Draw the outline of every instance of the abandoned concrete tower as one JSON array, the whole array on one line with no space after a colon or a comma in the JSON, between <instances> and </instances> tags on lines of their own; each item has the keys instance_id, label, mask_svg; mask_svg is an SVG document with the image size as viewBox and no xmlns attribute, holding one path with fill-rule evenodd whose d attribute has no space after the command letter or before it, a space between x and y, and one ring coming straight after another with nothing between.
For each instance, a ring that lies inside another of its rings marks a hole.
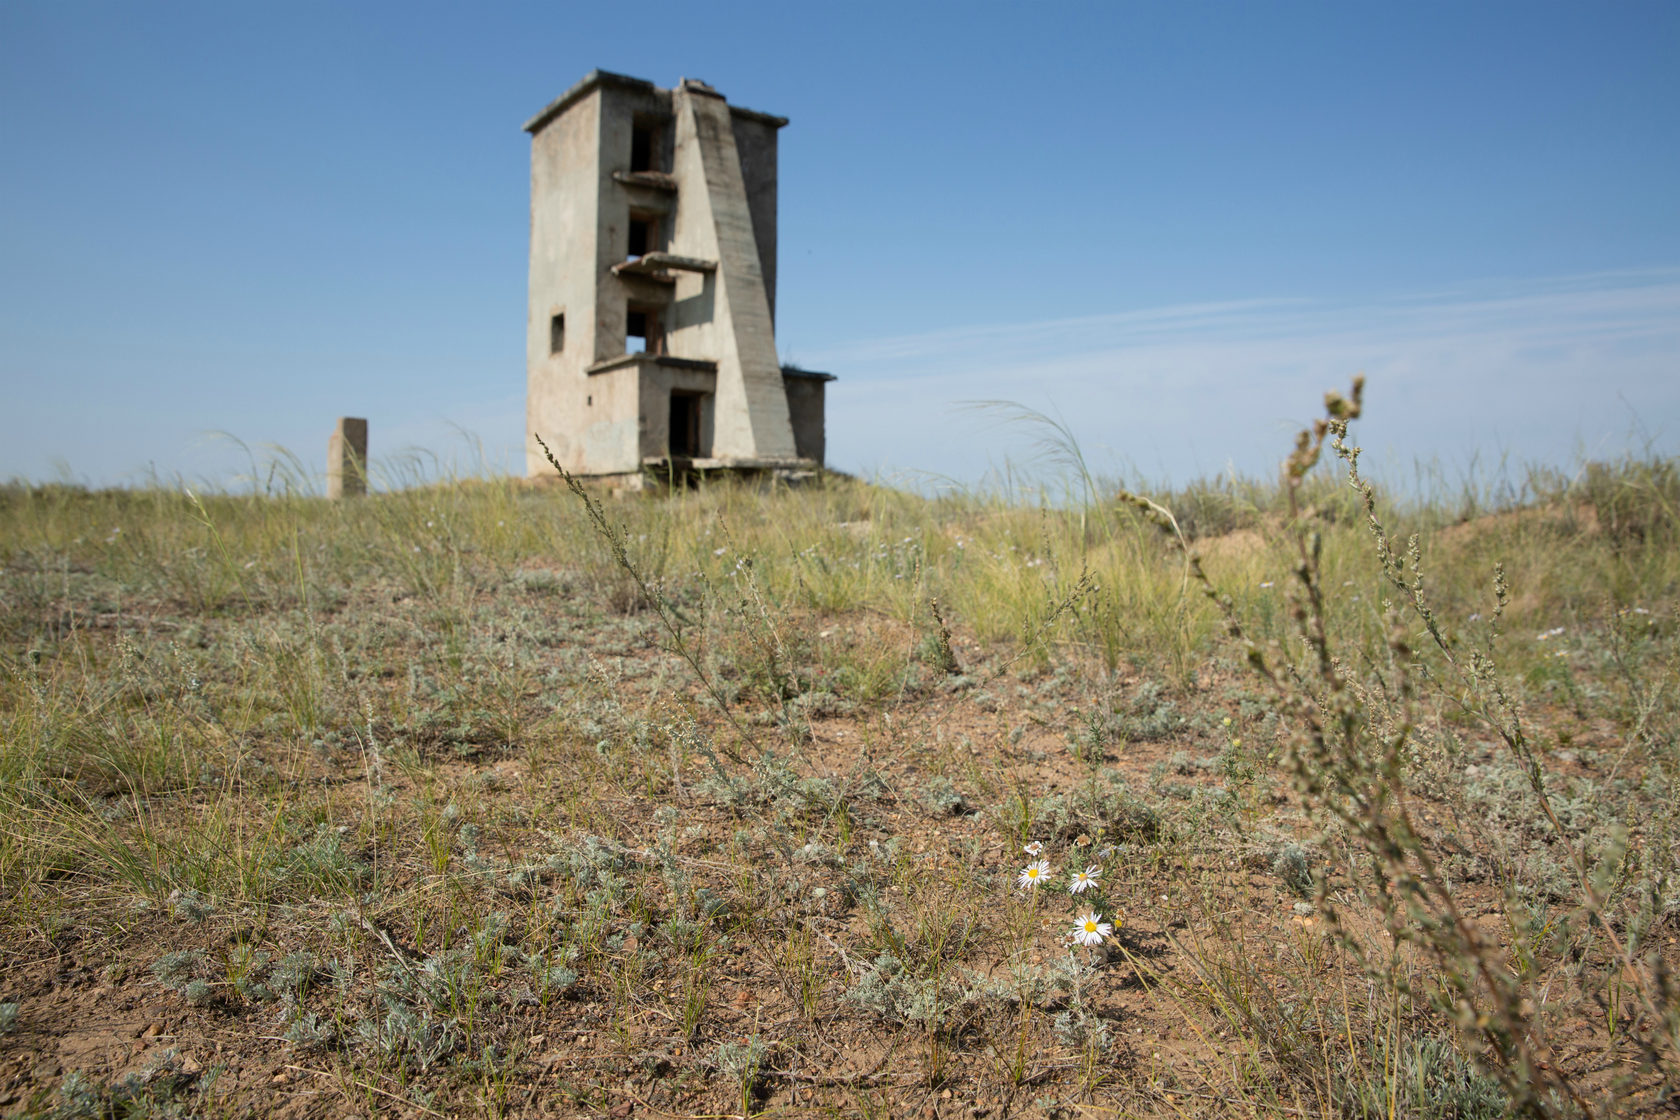
<instances>
[{"instance_id":1,"label":"abandoned concrete tower","mask_svg":"<svg viewBox=\"0 0 1680 1120\"><path fill-rule=\"evenodd\" d=\"M824 387L833 376L781 366L774 336L777 235L777 144L786 119L736 107L705 83L686 79L670 91L630 77L595 70L524 125L533 138L528 332L527 465L532 476L552 472L532 435L541 435L567 470L637 488L647 475L711 470L798 471L820 467L824 456Z\"/></svg>"}]
</instances>

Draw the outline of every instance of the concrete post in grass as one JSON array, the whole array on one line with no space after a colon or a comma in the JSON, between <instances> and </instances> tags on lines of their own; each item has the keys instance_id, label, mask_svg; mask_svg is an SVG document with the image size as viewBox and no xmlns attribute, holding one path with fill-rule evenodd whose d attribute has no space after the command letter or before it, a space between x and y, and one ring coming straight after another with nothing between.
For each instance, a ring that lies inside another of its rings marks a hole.
<instances>
[{"instance_id":1,"label":"concrete post in grass","mask_svg":"<svg viewBox=\"0 0 1680 1120\"><path fill-rule=\"evenodd\" d=\"M362 496L366 494L368 421L364 418L340 417L329 441L327 480L327 497L332 500Z\"/></svg>"}]
</instances>

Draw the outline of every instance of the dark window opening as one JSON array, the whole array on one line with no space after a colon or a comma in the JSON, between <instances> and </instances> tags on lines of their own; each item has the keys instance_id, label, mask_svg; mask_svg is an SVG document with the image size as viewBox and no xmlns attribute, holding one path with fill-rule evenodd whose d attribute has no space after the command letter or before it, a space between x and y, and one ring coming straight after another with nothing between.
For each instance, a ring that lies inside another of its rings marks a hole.
<instances>
[{"instance_id":1,"label":"dark window opening","mask_svg":"<svg viewBox=\"0 0 1680 1120\"><path fill-rule=\"evenodd\" d=\"M655 250L655 221L648 218L632 215L629 221L629 238L628 255L632 258L637 258Z\"/></svg>"},{"instance_id":2,"label":"dark window opening","mask_svg":"<svg viewBox=\"0 0 1680 1120\"><path fill-rule=\"evenodd\" d=\"M701 397L697 395L676 393L670 395L669 424L669 454L673 457L695 458L700 456L700 427Z\"/></svg>"},{"instance_id":3,"label":"dark window opening","mask_svg":"<svg viewBox=\"0 0 1680 1120\"><path fill-rule=\"evenodd\" d=\"M657 170L654 164L656 145L658 137L657 130L652 126L641 124L635 124L632 131L631 172L643 172Z\"/></svg>"},{"instance_id":4,"label":"dark window opening","mask_svg":"<svg viewBox=\"0 0 1680 1120\"><path fill-rule=\"evenodd\" d=\"M627 310L626 321L626 353L662 354L663 341L659 320L659 313L656 308L631 305Z\"/></svg>"},{"instance_id":5,"label":"dark window opening","mask_svg":"<svg viewBox=\"0 0 1680 1120\"><path fill-rule=\"evenodd\" d=\"M565 326L563 313L558 313L551 316L550 331L550 340L551 354L557 354L563 350L564 340L564 330Z\"/></svg>"}]
</instances>

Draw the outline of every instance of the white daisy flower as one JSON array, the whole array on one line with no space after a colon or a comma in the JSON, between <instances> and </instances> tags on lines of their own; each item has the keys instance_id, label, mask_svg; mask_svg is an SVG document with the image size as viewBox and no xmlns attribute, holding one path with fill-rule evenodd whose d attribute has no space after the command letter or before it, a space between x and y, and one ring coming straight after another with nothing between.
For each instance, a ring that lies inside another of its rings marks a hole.
<instances>
[{"instance_id":1,"label":"white daisy flower","mask_svg":"<svg viewBox=\"0 0 1680 1120\"><path fill-rule=\"evenodd\" d=\"M1100 867L1092 864L1083 871L1075 873L1069 887L1070 893L1078 894L1096 885L1101 873Z\"/></svg>"},{"instance_id":2,"label":"white daisy flower","mask_svg":"<svg viewBox=\"0 0 1680 1120\"><path fill-rule=\"evenodd\" d=\"M1101 921L1101 913L1088 912L1079 916L1072 937L1078 944L1088 947L1094 947L1100 945L1106 937L1112 933L1113 925Z\"/></svg>"},{"instance_id":3,"label":"white daisy flower","mask_svg":"<svg viewBox=\"0 0 1680 1120\"><path fill-rule=\"evenodd\" d=\"M1023 851L1030 856L1038 857L1043 850L1043 843L1034 841L1027 844L1023 847Z\"/></svg>"},{"instance_id":4,"label":"white daisy flower","mask_svg":"<svg viewBox=\"0 0 1680 1120\"><path fill-rule=\"evenodd\" d=\"M1018 879L1018 889L1027 890L1035 888L1048 879L1050 872L1050 866L1048 860L1040 860L1026 866L1022 871Z\"/></svg>"}]
</instances>

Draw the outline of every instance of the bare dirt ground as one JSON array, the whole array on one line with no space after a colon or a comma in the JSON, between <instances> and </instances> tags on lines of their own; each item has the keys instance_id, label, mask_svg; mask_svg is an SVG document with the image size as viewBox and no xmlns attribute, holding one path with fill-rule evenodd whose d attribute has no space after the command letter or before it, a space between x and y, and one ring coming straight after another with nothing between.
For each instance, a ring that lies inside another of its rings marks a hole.
<instances>
[{"instance_id":1,"label":"bare dirt ground","mask_svg":"<svg viewBox=\"0 0 1680 1120\"><path fill-rule=\"evenodd\" d=\"M1349 837L1312 816L1284 773L1281 723L1233 651L1213 652L1178 681L1068 646L1042 658L957 625L948 664L925 626L871 611L788 613L711 638L702 681L651 612L621 613L572 571L526 566L448 608L389 584L363 584L280 631L257 633L257 609L79 588L28 619L35 668L14 674L11 734L23 741L26 685L41 710L79 711L54 746L81 816L25 807L11 814L0 998L17 1006L0 1042L0 1105L12 1115L732 1116L1501 1115L1505 1099L1435 1007L1446 997L1427 953L1391 940ZM1526 988L1540 1051L1583 1095L1627 1114L1672 1114L1675 1098L1630 1031L1638 1011L1603 1002L1604 944L1571 920L1566 850L1523 802L1522 775L1493 736L1444 706L1427 712L1457 753L1418 759L1411 815L1468 922ZM1630 809L1650 777L1622 722L1580 698L1605 684L1583 671L1565 688L1536 688L1525 712L1568 826L1585 839L1615 827L1633 852L1674 842ZM1645 936L1662 968L1680 975L1679 924L1659 899ZM1115 928L1100 946L1070 945L1077 916L1092 909ZM1052 870L1042 889L1017 886L1038 842ZM1347 947L1390 954L1386 987ZM107 759L94 729L115 727L132 754ZM1098 887L1073 897L1068 876L1098 868ZM282 672L287 642L318 660ZM1246 530L1209 550L1253 552Z\"/></svg>"}]
</instances>

